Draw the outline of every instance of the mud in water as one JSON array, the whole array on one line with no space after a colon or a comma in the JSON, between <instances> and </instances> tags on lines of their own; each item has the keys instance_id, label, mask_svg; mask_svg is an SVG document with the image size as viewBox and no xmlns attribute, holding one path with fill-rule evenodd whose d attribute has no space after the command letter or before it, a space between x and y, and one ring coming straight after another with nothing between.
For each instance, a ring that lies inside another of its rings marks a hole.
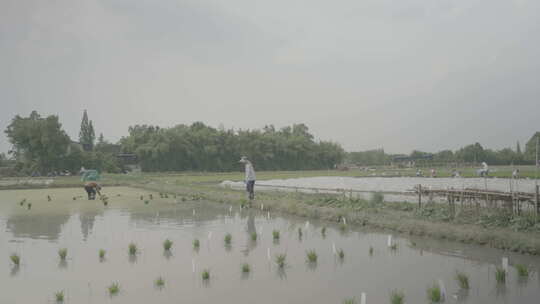
<instances>
[{"instance_id":1,"label":"mud in water","mask_svg":"<svg viewBox=\"0 0 540 304\"><path fill-rule=\"evenodd\" d=\"M358 301L362 292L367 293L367 303L388 303L390 290L399 289L405 293L407 303L427 303L426 288L441 278L448 293L446 303L537 303L540 296L540 258L513 254L498 250L435 240L393 236L398 248L392 251L387 245L387 233L347 228L343 230L336 225L274 214L258 210L241 210L235 205L230 213L230 206L203 202L187 202L178 197L160 198L158 193L130 188L116 187L103 190L110 200L106 208L101 201L87 201L83 189L11 190L0 191L0 303L54 303L54 293L63 289L66 296L65 303L330 303L340 303L346 298L355 297ZM496 284L494 271L504 257L509 257L510 264L506 284ZM454 278L456 269L469 273L471 288L467 291L459 290ZM531 270L528 278L518 278L515 263L527 264ZM286 253L287 266L280 270L272 260L279 253ZM306 251L312 249L318 253L317 264L306 263ZM120 294L110 297L106 288L113 282L119 282ZM21 256L21 265L17 268L12 266L9 257L14 251ZM127 245L131 242L136 243L140 251L136 256L129 257ZM59 248L68 248L68 258L62 263L57 253ZM170 253L164 251L162 243L167 238L174 242ZM204 269L210 269L210 281L202 281L201 274ZM346 256L342 260L334 254L334 243L336 250L343 249ZM242 263L250 263L250 274L242 274ZM156 287L154 281L161 276L165 281L164 287ZM272 230L280 230L280 241L272 240ZM231 246L225 246L224 237L229 232L232 236ZM200 250L193 250L192 241L196 238L200 240ZM98 256L99 248L107 251L103 261ZM328 226L325 238L320 231L324 225ZM253 232L258 234L257 242L250 239ZM300 227L303 233L301 239L297 231Z\"/></svg>"}]
</instances>

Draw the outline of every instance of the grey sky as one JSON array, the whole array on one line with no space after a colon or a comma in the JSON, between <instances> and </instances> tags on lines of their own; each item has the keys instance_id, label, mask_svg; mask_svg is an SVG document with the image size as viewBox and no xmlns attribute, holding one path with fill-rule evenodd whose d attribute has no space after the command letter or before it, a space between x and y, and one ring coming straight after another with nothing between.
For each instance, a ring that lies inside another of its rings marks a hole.
<instances>
[{"instance_id":1,"label":"grey sky","mask_svg":"<svg viewBox=\"0 0 540 304\"><path fill-rule=\"evenodd\" d=\"M50 0L0 0L0 151L6 151L9 146L3 131L15 114L27 115L34 109L44 115L57 113L71 137L76 140L83 109L87 109L98 133L102 131L107 139L116 140L127 133L127 126L135 124L155 124L164 126L201 121L216 127L259 128L268 123L279 127L296 122L306 123L317 138L338 141L349 151L383 147L390 152L408 152L415 148L430 151L453 149L477 141L490 148L514 147L518 139L523 144L540 126L538 118L540 113L540 1L530 0L272 0Z\"/></svg>"}]
</instances>

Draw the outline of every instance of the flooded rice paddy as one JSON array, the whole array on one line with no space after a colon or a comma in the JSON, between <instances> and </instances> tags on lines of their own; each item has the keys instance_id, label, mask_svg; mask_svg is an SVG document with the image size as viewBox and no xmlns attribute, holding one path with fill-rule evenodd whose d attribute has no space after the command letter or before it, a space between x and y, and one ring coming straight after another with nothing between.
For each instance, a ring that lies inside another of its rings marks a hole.
<instances>
[{"instance_id":1,"label":"flooded rice paddy","mask_svg":"<svg viewBox=\"0 0 540 304\"><path fill-rule=\"evenodd\" d=\"M244 210L226 205L203 202L185 202L172 196L161 198L158 193L123 187L103 189L110 201L106 208L99 200L88 202L82 189L6 190L0 192L0 303L55 303L55 292L64 291L66 303L337 303L354 296L359 302L362 292L367 294L367 303L389 303L389 292L394 289L403 290L407 303L427 303L426 288L441 279L447 291L447 303L537 303L540 296L540 258L513 254L498 250L443 241L394 235L395 250L388 248L388 232L364 230L349 227L344 230L336 225L292 217L259 210ZM510 258L506 283L496 283L495 268L500 267L503 256ZM454 279L457 270L469 274L470 290L461 290ZM529 266L529 277L519 278L514 266L519 263ZM274 263L277 254L286 254L286 266L281 269ZM317 263L307 263L306 253L310 249L317 253ZM111 296L107 288L116 281L119 285L119 293ZM20 267L15 267L9 258L14 252L20 256ZM67 258L63 262L57 253L60 248L67 248ZM127 248L131 242L137 245L137 254L130 255ZM164 250L163 243L167 238L173 242L170 252ZM224 239L228 233L232 238L230 245L226 245ZM209 271L209 280L202 280L204 269ZM243 263L249 264L249 273L242 272ZM197 250L192 246L195 238L201 243ZM343 260L335 253L341 249L345 252ZM99 256L100 248L106 251L103 260ZM273 230L279 231L279 240L274 239ZM321 232L323 226L328 226L324 237ZM257 233L257 241L252 240L252 233Z\"/></svg>"}]
</instances>

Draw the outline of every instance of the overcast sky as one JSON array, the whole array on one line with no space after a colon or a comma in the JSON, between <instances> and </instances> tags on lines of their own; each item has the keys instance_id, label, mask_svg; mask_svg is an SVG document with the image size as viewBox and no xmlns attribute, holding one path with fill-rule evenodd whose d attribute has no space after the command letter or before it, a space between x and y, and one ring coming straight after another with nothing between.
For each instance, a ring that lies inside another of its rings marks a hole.
<instances>
[{"instance_id":1,"label":"overcast sky","mask_svg":"<svg viewBox=\"0 0 540 304\"><path fill-rule=\"evenodd\" d=\"M317 138L339 142L349 151L383 147L389 152L409 152L413 149L432 151L457 148L477 141L490 148L514 147L517 140L524 144L540 126L540 1L534 0L162 0L0 0L0 128L2 132L16 114L27 116L33 109L44 115L57 114L71 138L77 140L82 111L87 109L97 131L113 142L126 134L129 124L152 124L164 126L201 121L215 127L258 128L271 123L278 127L299 122L306 123ZM10 146L3 131L0 136L0 151L7 151Z\"/></svg>"}]
</instances>

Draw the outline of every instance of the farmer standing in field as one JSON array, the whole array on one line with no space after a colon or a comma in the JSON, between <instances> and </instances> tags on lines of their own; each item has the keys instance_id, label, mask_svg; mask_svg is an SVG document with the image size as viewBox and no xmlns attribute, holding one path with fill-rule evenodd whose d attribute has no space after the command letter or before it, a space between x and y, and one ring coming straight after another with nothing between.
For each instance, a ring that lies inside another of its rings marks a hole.
<instances>
[{"instance_id":1,"label":"farmer standing in field","mask_svg":"<svg viewBox=\"0 0 540 304\"><path fill-rule=\"evenodd\" d=\"M256 177L254 169L252 163L248 160L246 156L242 156L239 162L245 164L245 176L246 190L248 193L249 203L251 206L251 203L254 198L254 188Z\"/></svg>"},{"instance_id":2,"label":"farmer standing in field","mask_svg":"<svg viewBox=\"0 0 540 304\"><path fill-rule=\"evenodd\" d=\"M86 183L84 185L85 192L86 191L88 196L88 200L94 200L96 196L96 193L100 195L101 186L96 182L99 178L99 173L95 170L87 170L83 168L81 169L82 175L81 180Z\"/></svg>"}]
</instances>

